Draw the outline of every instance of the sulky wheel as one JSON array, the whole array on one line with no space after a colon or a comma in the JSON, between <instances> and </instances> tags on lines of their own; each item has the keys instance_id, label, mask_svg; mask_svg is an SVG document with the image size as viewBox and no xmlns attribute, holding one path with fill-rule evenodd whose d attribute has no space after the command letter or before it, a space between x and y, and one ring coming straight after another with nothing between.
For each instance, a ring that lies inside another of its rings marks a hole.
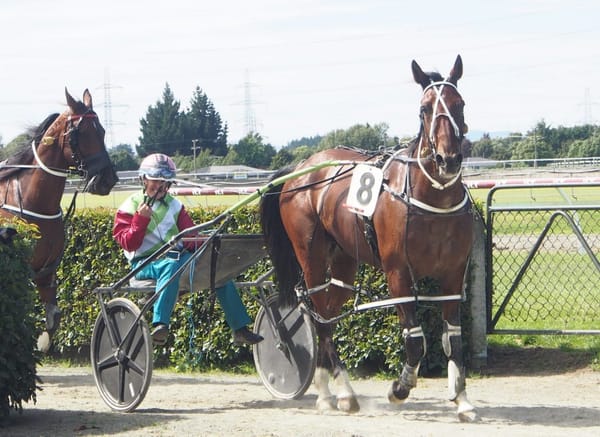
<instances>
[{"instance_id":1,"label":"sulky wheel","mask_svg":"<svg viewBox=\"0 0 600 437\"><path fill-rule=\"evenodd\" d=\"M149 387L152 374L153 356L152 342L147 322L142 317L135 323L140 313L139 308L130 300L122 298L115 298L105 305L107 318L104 318L103 313L99 314L94 327L91 343L91 361L95 382L102 398L111 409L122 412L131 412L143 401Z\"/></svg>"},{"instance_id":2,"label":"sulky wheel","mask_svg":"<svg viewBox=\"0 0 600 437\"><path fill-rule=\"evenodd\" d=\"M282 399L298 399L304 394L311 384L316 365L317 346L314 327L309 316L297 306L291 308L278 306L278 294L272 294L267 298L266 307L262 306L259 310L255 320L254 331L264 337L264 340L253 347L253 355L256 368L264 385L273 396ZM273 315L274 324L272 324L267 311Z\"/></svg>"}]
</instances>

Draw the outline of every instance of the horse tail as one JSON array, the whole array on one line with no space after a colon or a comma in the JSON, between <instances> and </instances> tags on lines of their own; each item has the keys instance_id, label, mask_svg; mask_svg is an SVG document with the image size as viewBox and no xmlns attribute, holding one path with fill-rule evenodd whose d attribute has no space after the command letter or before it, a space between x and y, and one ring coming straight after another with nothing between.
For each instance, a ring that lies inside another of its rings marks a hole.
<instances>
[{"instance_id":1,"label":"horse tail","mask_svg":"<svg viewBox=\"0 0 600 437\"><path fill-rule=\"evenodd\" d=\"M300 279L302 272L294 251L292 244L282 222L280 207L279 202L283 184L279 184L270 188L262 197L260 203L260 208L261 224L265 240L272 264L275 270L275 275L279 288L279 302L281 305L292 306L297 303L297 297L295 291L295 287ZM271 180L273 180L290 173L294 169L291 167L285 167L274 174Z\"/></svg>"}]
</instances>

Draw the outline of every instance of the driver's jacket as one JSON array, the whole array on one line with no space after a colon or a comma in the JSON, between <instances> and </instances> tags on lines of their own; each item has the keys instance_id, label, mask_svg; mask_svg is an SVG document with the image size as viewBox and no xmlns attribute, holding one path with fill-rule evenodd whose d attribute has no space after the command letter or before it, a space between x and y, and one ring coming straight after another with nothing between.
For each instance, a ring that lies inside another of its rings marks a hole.
<instances>
[{"instance_id":1,"label":"driver's jacket","mask_svg":"<svg viewBox=\"0 0 600 437\"><path fill-rule=\"evenodd\" d=\"M143 191L132 195L120 206L116 214L113 227L113 238L123 249L127 259L132 262L148 257L182 230L192 227L194 223L182 203L168 193L161 201L156 201L152 207L153 213L151 217L145 217L136 212L144 199ZM186 243L185 248L194 251L195 243Z\"/></svg>"}]
</instances>

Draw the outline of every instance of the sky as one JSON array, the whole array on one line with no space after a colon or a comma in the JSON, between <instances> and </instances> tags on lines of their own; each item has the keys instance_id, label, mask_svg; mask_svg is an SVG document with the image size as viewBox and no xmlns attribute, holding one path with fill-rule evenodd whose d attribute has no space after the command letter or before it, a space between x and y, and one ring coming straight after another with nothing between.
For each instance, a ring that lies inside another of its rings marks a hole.
<instances>
[{"instance_id":1,"label":"sky","mask_svg":"<svg viewBox=\"0 0 600 437\"><path fill-rule=\"evenodd\" d=\"M105 0L91 3L60 0L5 0L0 8L0 142L6 144L30 126L37 126L48 114L65 110L64 88L80 100L86 87L92 94L94 107L106 129L106 145L139 144L140 122L149 108L161 100L167 82L182 110L187 109L196 87L201 88L229 128L228 143L235 143L252 130L277 149L293 140L327 133L359 124L387 123L389 136L407 137L417 135L420 88L412 79L411 64L413 59L426 71L438 71L446 77L459 53L465 67L458 87L466 103L465 118L471 132L528 132L541 120L554 127L600 122L600 3L596 0L485 0L409 2L397 0L220 0L216 1L178 0L165 1Z\"/></svg>"}]
</instances>

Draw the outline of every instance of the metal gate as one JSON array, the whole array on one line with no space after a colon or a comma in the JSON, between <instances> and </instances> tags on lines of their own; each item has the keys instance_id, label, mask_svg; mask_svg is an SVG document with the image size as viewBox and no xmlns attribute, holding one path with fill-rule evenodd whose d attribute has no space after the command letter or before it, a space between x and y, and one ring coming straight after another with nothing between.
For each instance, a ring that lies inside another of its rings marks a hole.
<instances>
[{"instance_id":1,"label":"metal gate","mask_svg":"<svg viewBox=\"0 0 600 437\"><path fill-rule=\"evenodd\" d=\"M486 280L488 333L505 334L600 334L600 264L597 257L600 252L600 184L556 184L502 185L491 188L487 198L486 225Z\"/></svg>"}]
</instances>

